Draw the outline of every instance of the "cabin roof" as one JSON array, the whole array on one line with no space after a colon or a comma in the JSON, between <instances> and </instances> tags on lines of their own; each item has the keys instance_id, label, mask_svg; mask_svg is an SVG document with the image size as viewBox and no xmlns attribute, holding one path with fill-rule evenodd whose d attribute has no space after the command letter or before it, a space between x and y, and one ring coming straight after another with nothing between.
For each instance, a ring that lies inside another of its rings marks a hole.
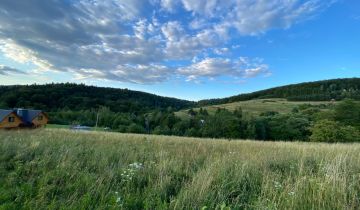
<instances>
[{"instance_id":1,"label":"cabin roof","mask_svg":"<svg viewBox=\"0 0 360 210\"><path fill-rule=\"evenodd\" d=\"M36 110L20 109L6 110L0 109L0 121L3 121L5 117L12 113L16 114L23 122L23 123L30 124L32 123L33 119L37 117L39 114L44 113L40 110ZM18 111L22 111L22 113L20 115Z\"/></svg>"},{"instance_id":2,"label":"cabin roof","mask_svg":"<svg viewBox=\"0 0 360 210\"><path fill-rule=\"evenodd\" d=\"M13 110L0 110L0 121L3 121L5 117L6 117L10 114L14 112Z\"/></svg>"},{"instance_id":3,"label":"cabin roof","mask_svg":"<svg viewBox=\"0 0 360 210\"><path fill-rule=\"evenodd\" d=\"M22 115L17 114L19 115L18 116L22 119L24 123L30 123L28 124L32 123L33 119L38 116L38 115L42 113L42 111L40 110L21 110L24 111ZM17 110L14 111L17 112Z\"/></svg>"}]
</instances>

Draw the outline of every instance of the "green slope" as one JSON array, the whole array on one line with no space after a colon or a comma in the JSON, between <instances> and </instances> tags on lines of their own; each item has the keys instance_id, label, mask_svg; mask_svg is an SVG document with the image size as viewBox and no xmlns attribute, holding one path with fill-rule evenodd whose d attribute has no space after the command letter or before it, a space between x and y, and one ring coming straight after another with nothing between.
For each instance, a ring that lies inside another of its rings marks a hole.
<instances>
[{"instance_id":1,"label":"green slope","mask_svg":"<svg viewBox=\"0 0 360 210\"><path fill-rule=\"evenodd\" d=\"M258 91L251 93L246 94L242 94L235 96L219 99L215 99L203 100L199 102L200 106L223 104L241 101L244 101L256 99L277 98L281 98L286 99L292 101L330 101L331 99L340 100L346 98L350 98L358 100L360 99L360 78L348 78L346 79L337 79L320 81L303 83L284 86Z\"/></svg>"},{"instance_id":2,"label":"green slope","mask_svg":"<svg viewBox=\"0 0 360 210\"><path fill-rule=\"evenodd\" d=\"M238 108L240 108L246 113L254 115L258 115L265 112L270 112L289 113L295 108L301 105L310 105L317 106L321 107L325 109L329 105L334 104L334 102L328 101L289 101L285 99L276 98L274 99L257 99L223 104L215 105L202 106L201 108L206 109L211 115L213 113L219 108L229 109L227 110L233 111ZM187 116L189 109L185 109L175 113L181 117ZM195 108L194 110L198 111L200 108Z\"/></svg>"}]
</instances>

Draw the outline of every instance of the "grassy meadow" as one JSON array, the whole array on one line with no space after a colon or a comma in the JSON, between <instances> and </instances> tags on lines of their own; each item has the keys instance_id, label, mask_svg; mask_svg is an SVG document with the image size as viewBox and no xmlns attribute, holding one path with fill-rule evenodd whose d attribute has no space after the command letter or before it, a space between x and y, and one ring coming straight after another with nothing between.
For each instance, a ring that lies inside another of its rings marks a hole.
<instances>
[{"instance_id":1,"label":"grassy meadow","mask_svg":"<svg viewBox=\"0 0 360 210\"><path fill-rule=\"evenodd\" d=\"M98 132L80 132L58 129L42 129L27 131L0 131L0 209L360 209L360 144L330 144L275 142L217 140Z\"/></svg>"},{"instance_id":2,"label":"grassy meadow","mask_svg":"<svg viewBox=\"0 0 360 210\"><path fill-rule=\"evenodd\" d=\"M231 103L216 105L206 106L201 108L206 109L209 113L213 113L219 108L223 108L233 112L237 108L241 107L245 113L249 113L253 115L258 115L265 112L278 112L282 114L286 114L291 112L292 110L300 105L312 105L316 106L333 104L333 102L319 101L288 101L285 99L280 99L275 98L271 99L257 99L244 101L240 101ZM183 117L187 116L187 110L183 110L176 113L178 117ZM200 108L193 109L197 111Z\"/></svg>"}]
</instances>

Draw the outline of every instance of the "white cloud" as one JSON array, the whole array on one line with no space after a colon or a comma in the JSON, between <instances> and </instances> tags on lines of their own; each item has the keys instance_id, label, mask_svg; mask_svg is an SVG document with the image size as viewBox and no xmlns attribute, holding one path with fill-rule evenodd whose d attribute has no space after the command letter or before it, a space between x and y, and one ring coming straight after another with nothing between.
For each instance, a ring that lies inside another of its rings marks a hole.
<instances>
[{"instance_id":1,"label":"white cloud","mask_svg":"<svg viewBox=\"0 0 360 210\"><path fill-rule=\"evenodd\" d=\"M175 12L174 11L179 2L178 0L160 0L160 4L162 8L163 8L167 11L171 12Z\"/></svg>"},{"instance_id":2,"label":"white cloud","mask_svg":"<svg viewBox=\"0 0 360 210\"><path fill-rule=\"evenodd\" d=\"M25 74L27 73L18 69L3 65L0 64L0 75L18 74Z\"/></svg>"},{"instance_id":3,"label":"white cloud","mask_svg":"<svg viewBox=\"0 0 360 210\"><path fill-rule=\"evenodd\" d=\"M161 65L151 64L149 65L120 65L116 67L116 69L109 71L103 71L96 69L88 69L72 70L76 76L76 78L81 80L88 79L93 79L114 80L131 83L144 84L151 84L166 81L171 74L173 69Z\"/></svg>"},{"instance_id":4,"label":"white cloud","mask_svg":"<svg viewBox=\"0 0 360 210\"><path fill-rule=\"evenodd\" d=\"M44 70L46 70L52 68L52 66L48 61L40 59L37 55L38 54L30 49L18 45L11 40L0 40L0 51L2 51L5 57L6 57L10 58L19 63L32 63Z\"/></svg>"},{"instance_id":5,"label":"white cloud","mask_svg":"<svg viewBox=\"0 0 360 210\"><path fill-rule=\"evenodd\" d=\"M243 0L238 0L233 9L226 17L224 22L226 22L229 27L234 27L241 35L256 35L275 28L288 28L297 23L305 20L317 14L316 12L321 9L328 6L331 3L318 0L301 1L295 0L286 0L266 1L259 0L255 1Z\"/></svg>"},{"instance_id":6,"label":"white cloud","mask_svg":"<svg viewBox=\"0 0 360 210\"><path fill-rule=\"evenodd\" d=\"M179 74L186 76L189 81L205 77L214 78L221 76L231 76L241 78L250 78L255 77L262 74L266 75L270 74L268 65L264 64L262 60L257 58L255 59L250 59L245 57L241 57L240 59L234 60L218 58L207 58L203 60L186 67L182 67L177 70Z\"/></svg>"},{"instance_id":7,"label":"white cloud","mask_svg":"<svg viewBox=\"0 0 360 210\"><path fill-rule=\"evenodd\" d=\"M167 58L172 59L185 60L193 58L195 56L204 52L204 50L207 50L220 44L221 42L221 38L211 30L204 30L192 36L188 35L184 35L178 39L174 39L170 40L170 39L166 42L165 55Z\"/></svg>"},{"instance_id":8,"label":"white cloud","mask_svg":"<svg viewBox=\"0 0 360 210\"><path fill-rule=\"evenodd\" d=\"M171 68L161 65L151 64L149 65L142 65L128 66L130 65L118 66L118 68L112 73L115 75L120 79L121 78L126 78L126 82L139 83L143 84L152 83L156 83L166 81L172 73L173 73Z\"/></svg>"},{"instance_id":9,"label":"white cloud","mask_svg":"<svg viewBox=\"0 0 360 210\"><path fill-rule=\"evenodd\" d=\"M214 49L214 53L218 55L223 55L229 53L229 48L223 47L225 48L218 48Z\"/></svg>"},{"instance_id":10,"label":"white cloud","mask_svg":"<svg viewBox=\"0 0 360 210\"><path fill-rule=\"evenodd\" d=\"M184 30L180 23L176 21L170 21L163 25L161 29L163 34L167 40L171 41L171 42L180 40L184 35Z\"/></svg>"},{"instance_id":11,"label":"white cloud","mask_svg":"<svg viewBox=\"0 0 360 210\"><path fill-rule=\"evenodd\" d=\"M203 29L209 27L210 23L204 19L196 19L192 20L189 24L189 27L194 30Z\"/></svg>"},{"instance_id":12,"label":"white cloud","mask_svg":"<svg viewBox=\"0 0 360 210\"><path fill-rule=\"evenodd\" d=\"M220 6L220 1L216 0L182 0L183 5L184 7L187 11L191 11L195 13L199 13L205 15L212 15L215 9L217 9L218 6Z\"/></svg>"},{"instance_id":13,"label":"white cloud","mask_svg":"<svg viewBox=\"0 0 360 210\"><path fill-rule=\"evenodd\" d=\"M328 7L331 3L318 0L277 0L273 1L255 0L235 0L231 1L207 0L86 0L67 1L41 0L24 1L3 0L0 3L0 50L4 56L21 63L32 63L42 70L50 70L70 72L83 79L93 78L145 84L165 81L173 76L178 74L193 77L206 77L210 78L225 75L236 77L251 77L264 73L268 69L267 65L252 61L246 64L230 58L217 58L216 56L223 57L233 49L224 48L225 45L240 36L245 36L261 34L275 28L287 28L299 22L311 18L324 8ZM183 65L178 71L174 71L172 67L173 63L191 63L192 58L196 58L194 63L189 66ZM197 59L207 57L201 61ZM214 56L209 58L211 52Z\"/></svg>"}]
</instances>

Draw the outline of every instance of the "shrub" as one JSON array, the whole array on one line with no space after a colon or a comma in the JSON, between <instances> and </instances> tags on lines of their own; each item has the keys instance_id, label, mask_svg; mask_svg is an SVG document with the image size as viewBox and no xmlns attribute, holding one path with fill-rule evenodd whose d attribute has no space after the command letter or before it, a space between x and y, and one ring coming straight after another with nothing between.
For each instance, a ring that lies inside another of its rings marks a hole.
<instances>
[{"instance_id":1,"label":"shrub","mask_svg":"<svg viewBox=\"0 0 360 210\"><path fill-rule=\"evenodd\" d=\"M127 132L132 133L146 133L146 130L141 126L137 124L133 123L128 127Z\"/></svg>"},{"instance_id":2,"label":"shrub","mask_svg":"<svg viewBox=\"0 0 360 210\"><path fill-rule=\"evenodd\" d=\"M349 142L358 141L360 140L360 136L359 131L355 128L351 126L344 126L342 125L338 122L327 120L322 120L318 122L317 122L312 129L311 141L322 142Z\"/></svg>"},{"instance_id":3,"label":"shrub","mask_svg":"<svg viewBox=\"0 0 360 210\"><path fill-rule=\"evenodd\" d=\"M158 126L154 129L153 133L157 135L171 135L171 131L169 127L165 125L166 126Z\"/></svg>"},{"instance_id":4,"label":"shrub","mask_svg":"<svg viewBox=\"0 0 360 210\"><path fill-rule=\"evenodd\" d=\"M338 104L335 108L335 120L341 122L346 125L356 126L360 126L360 105L359 103L354 101L354 100L347 99Z\"/></svg>"}]
</instances>

